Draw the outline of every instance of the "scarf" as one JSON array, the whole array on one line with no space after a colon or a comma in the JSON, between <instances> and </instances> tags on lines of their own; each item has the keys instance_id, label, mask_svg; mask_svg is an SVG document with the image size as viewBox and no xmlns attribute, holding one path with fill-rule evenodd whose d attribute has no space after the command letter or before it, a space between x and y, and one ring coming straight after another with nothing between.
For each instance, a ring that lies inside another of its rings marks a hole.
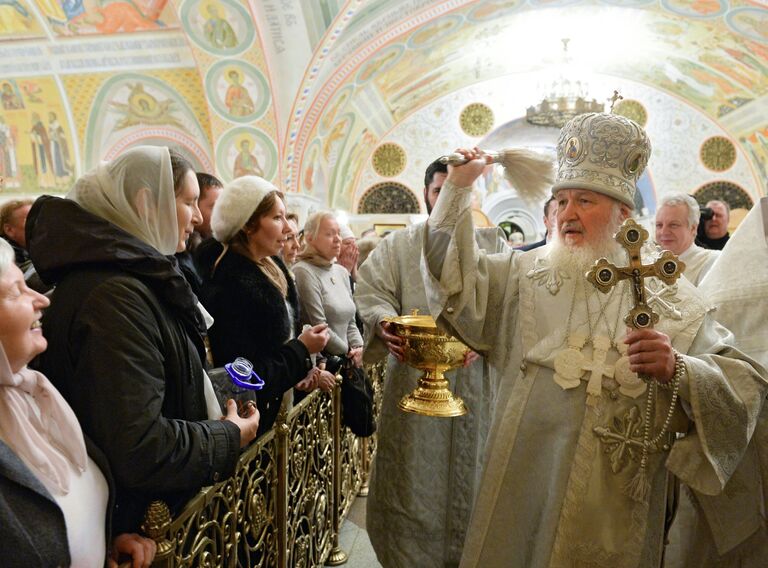
<instances>
[{"instance_id":1,"label":"scarf","mask_svg":"<svg viewBox=\"0 0 768 568\"><path fill-rule=\"evenodd\" d=\"M322 267L328 267L335 263L336 258L329 260L322 256L320 254L311 244L307 243L304 249L298 256L298 260L303 260L315 266Z\"/></svg>"},{"instance_id":2,"label":"scarf","mask_svg":"<svg viewBox=\"0 0 768 568\"><path fill-rule=\"evenodd\" d=\"M73 411L61 395L44 375L25 366L17 373L12 372L4 350L0 344L0 431L5 442L20 457L51 492L65 495L69 492L71 475L73 471L84 472L87 462L87 453L82 430Z\"/></svg>"}]
</instances>

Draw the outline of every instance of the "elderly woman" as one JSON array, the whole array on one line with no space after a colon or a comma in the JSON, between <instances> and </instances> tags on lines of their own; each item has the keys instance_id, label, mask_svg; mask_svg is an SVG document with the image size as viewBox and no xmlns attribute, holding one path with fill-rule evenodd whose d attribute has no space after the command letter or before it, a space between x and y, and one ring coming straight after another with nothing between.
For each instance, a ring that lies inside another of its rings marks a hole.
<instances>
[{"instance_id":1,"label":"elderly woman","mask_svg":"<svg viewBox=\"0 0 768 568\"><path fill-rule=\"evenodd\" d=\"M0 554L4 566L44 567L69 565L100 568L104 565L108 550L107 538L111 518L110 473L103 454L86 439L71 408L44 375L27 368L29 361L43 351L47 346L40 323L41 311L49 305L48 298L26 287L22 272L14 265L14 251L8 243L0 239L0 523L2 527ZM121 534L114 542L110 556L110 566L114 565L120 553L132 555L134 567L150 566L155 552L154 542L134 534Z\"/></svg>"},{"instance_id":2,"label":"elderly woman","mask_svg":"<svg viewBox=\"0 0 768 568\"><path fill-rule=\"evenodd\" d=\"M325 390L333 387L333 376L314 370L310 355L321 351L329 339L325 324L308 329L299 335L298 300L294 283L282 261L278 256L290 231L282 195L272 184L256 176L243 176L226 185L214 207L211 224L215 238L226 246L214 268L211 279L204 292L205 303L215 322L209 333L214 365L220 366L241 356L249 359L266 385L257 394L257 402L261 417L260 433L268 430L273 424L285 393L295 386L304 390L314 388L320 381Z\"/></svg>"},{"instance_id":3,"label":"elderly woman","mask_svg":"<svg viewBox=\"0 0 768 568\"><path fill-rule=\"evenodd\" d=\"M313 325L327 323L330 331L330 338L326 347L326 352L338 356L348 356L358 367L362 366L362 337L355 323L355 305L352 297L348 271L344 267L334 262L341 251L341 238L339 224L332 213L320 211L311 215L304 227L306 245L293 269L296 279L302 311L302 321Z\"/></svg>"},{"instance_id":4,"label":"elderly woman","mask_svg":"<svg viewBox=\"0 0 768 568\"><path fill-rule=\"evenodd\" d=\"M185 242L201 219L197 204L198 186L194 171L185 159L167 147L135 147L80 178L66 198L39 197L27 221L31 257L43 279L57 286L43 321L50 348L40 357L40 366L76 412L85 433L105 452L115 479L117 508L114 521L121 531L136 530L151 499L162 499L175 508L200 488L233 475L241 449L257 435L258 413L254 407L239 417L235 401L228 401L224 420L204 371L203 319L194 296L171 255L184 249Z\"/></svg>"}]
</instances>

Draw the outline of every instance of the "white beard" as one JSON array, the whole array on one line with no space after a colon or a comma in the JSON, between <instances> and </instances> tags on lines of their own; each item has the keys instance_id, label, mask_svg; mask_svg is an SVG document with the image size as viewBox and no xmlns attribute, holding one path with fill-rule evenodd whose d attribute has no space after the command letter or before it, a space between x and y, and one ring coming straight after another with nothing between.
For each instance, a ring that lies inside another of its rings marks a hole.
<instances>
[{"instance_id":1,"label":"white beard","mask_svg":"<svg viewBox=\"0 0 768 568\"><path fill-rule=\"evenodd\" d=\"M594 242L573 245L565 244L558 232L550 244L550 251L548 258L551 266L560 272L572 277L583 277L593 266L598 259L605 258L612 262L623 262L627 259L619 255L624 251L613 236L617 231L620 224L614 226L607 226Z\"/></svg>"}]
</instances>

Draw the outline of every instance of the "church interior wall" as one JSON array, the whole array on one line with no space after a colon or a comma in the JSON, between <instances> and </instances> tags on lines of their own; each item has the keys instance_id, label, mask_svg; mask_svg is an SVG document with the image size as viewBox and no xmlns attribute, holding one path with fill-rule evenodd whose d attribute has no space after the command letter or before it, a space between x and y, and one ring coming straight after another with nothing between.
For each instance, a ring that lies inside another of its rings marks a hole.
<instances>
[{"instance_id":1,"label":"church interior wall","mask_svg":"<svg viewBox=\"0 0 768 568\"><path fill-rule=\"evenodd\" d=\"M518 144L552 150L555 131L528 139L519 125L527 107L541 99L549 79L561 63L560 39L570 37L571 60L566 71L589 87L589 96L605 100L615 88L636 105L623 105L628 113L642 109L655 147L644 192L648 216L658 195L671 191L694 191L717 182L729 191L742 190L752 200L767 193L768 170L768 10L747 0L665 0L661 3L581 0L538 1L398 0L298 2L214 0L145 0L95 3L23 0L0 8L0 146L4 156L0 200L18 194L64 193L80 173L132 144L155 143L177 146L198 166L227 180L250 172L266 177L288 192L309 197L313 207L326 206L357 216L373 186L391 187L392 199L380 200L383 215L425 214L421 189L424 167L437 156L469 143ZM507 191L490 175L479 192L480 204L496 191Z\"/></svg>"}]
</instances>

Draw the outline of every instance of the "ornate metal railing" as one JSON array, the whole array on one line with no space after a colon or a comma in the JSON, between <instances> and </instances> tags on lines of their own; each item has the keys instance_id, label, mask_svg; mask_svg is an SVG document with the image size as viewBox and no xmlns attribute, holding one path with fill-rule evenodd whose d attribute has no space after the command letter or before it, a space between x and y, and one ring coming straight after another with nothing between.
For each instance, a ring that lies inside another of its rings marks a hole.
<instances>
[{"instance_id":1,"label":"ornate metal railing","mask_svg":"<svg viewBox=\"0 0 768 568\"><path fill-rule=\"evenodd\" d=\"M202 489L175 518L171 518L168 507L156 500L148 509L142 530L158 544L154 567L203 567L306 568L323 564L338 565L347 561L346 553L339 547L339 529L357 495L367 491L367 479L376 444L375 435L365 439L358 438L341 425L340 380L331 395L315 391L288 412L281 412L273 429L262 436L241 455L234 476L216 485ZM384 366L380 363L367 368L374 386L376 417L380 406Z\"/></svg>"}]
</instances>

